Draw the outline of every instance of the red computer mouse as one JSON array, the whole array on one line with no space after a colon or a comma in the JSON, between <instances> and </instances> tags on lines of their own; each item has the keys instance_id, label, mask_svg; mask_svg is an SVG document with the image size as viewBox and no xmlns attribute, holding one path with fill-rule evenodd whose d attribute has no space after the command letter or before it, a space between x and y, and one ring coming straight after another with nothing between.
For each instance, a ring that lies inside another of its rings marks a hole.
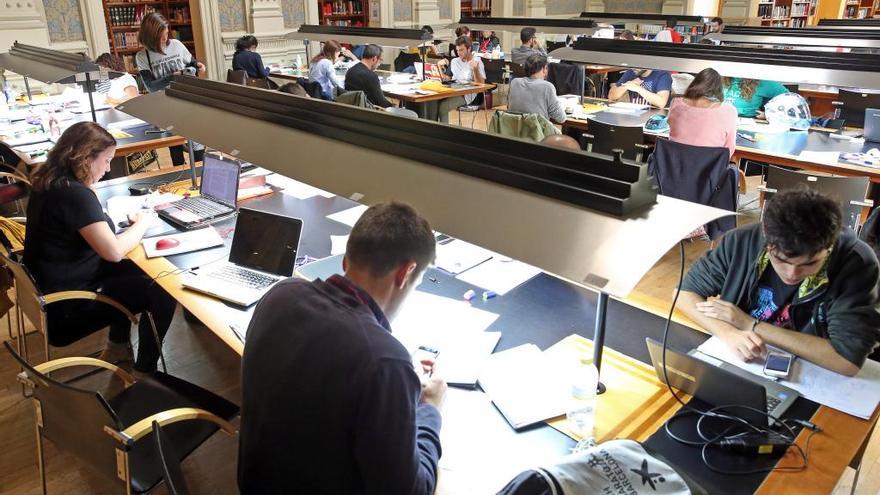
<instances>
[{"instance_id":1,"label":"red computer mouse","mask_svg":"<svg viewBox=\"0 0 880 495\"><path fill-rule=\"evenodd\" d=\"M164 238L156 241L156 249L159 250L171 249L180 245L180 241L176 239L172 238Z\"/></svg>"}]
</instances>

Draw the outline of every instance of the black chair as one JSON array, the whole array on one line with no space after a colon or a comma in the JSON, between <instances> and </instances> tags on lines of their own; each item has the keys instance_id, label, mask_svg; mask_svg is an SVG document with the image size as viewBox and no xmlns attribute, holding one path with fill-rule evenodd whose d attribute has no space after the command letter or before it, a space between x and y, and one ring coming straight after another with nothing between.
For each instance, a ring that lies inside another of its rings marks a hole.
<instances>
[{"instance_id":1,"label":"black chair","mask_svg":"<svg viewBox=\"0 0 880 495\"><path fill-rule=\"evenodd\" d=\"M871 108L880 109L880 93L865 93L852 91L840 88L838 96L838 101L834 102L835 106L839 107L839 113L838 117L844 120L844 125L852 127L864 127L865 114L866 108Z\"/></svg>"},{"instance_id":2,"label":"black chair","mask_svg":"<svg viewBox=\"0 0 880 495\"><path fill-rule=\"evenodd\" d=\"M416 53L414 54L403 52L401 51L395 59L394 62L394 72L401 72L408 67L413 67L415 62L421 62L422 60L420 54Z\"/></svg>"},{"instance_id":3,"label":"black chair","mask_svg":"<svg viewBox=\"0 0 880 495\"><path fill-rule=\"evenodd\" d=\"M595 120L589 120L588 127L588 133L584 133L581 138L581 146L587 151L612 156L613 150L618 149L623 151L623 157L634 161L642 162L645 151L650 150L651 146L644 143L644 135L642 126L632 127L616 126Z\"/></svg>"},{"instance_id":4,"label":"black chair","mask_svg":"<svg viewBox=\"0 0 880 495\"><path fill-rule=\"evenodd\" d=\"M315 81L311 81L305 78L297 78L297 83L301 85L308 95L312 98L323 99L323 94L322 89L320 83Z\"/></svg>"},{"instance_id":5,"label":"black chair","mask_svg":"<svg viewBox=\"0 0 880 495\"><path fill-rule=\"evenodd\" d=\"M729 149L725 147L708 147L694 146L676 142L666 139L657 139L654 151L649 158L648 173L654 177L662 195L735 212L737 208L739 172L737 168L729 166ZM736 228L736 216L730 215L706 224L705 229L710 239L715 240L725 232Z\"/></svg>"},{"instance_id":6,"label":"black chair","mask_svg":"<svg viewBox=\"0 0 880 495\"><path fill-rule=\"evenodd\" d=\"M160 483L164 477L164 468L153 444L145 439L152 431L154 420L162 425L169 445L181 455L175 456L178 463L219 429L234 436L236 429L228 422L238 415L238 406L198 386L163 373L157 373L148 379L136 380L127 372L116 366L94 358L77 357L60 359L33 366L21 357L7 340L3 345L23 369L18 378L34 400L38 461L43 493L46 494L46 469L43 451L43 439L47 439L60 449L68 451L115 483L127 493L146 493ZM114 397L106 397L102 392L77 387L54 380L48 374L71 366L110 370L126 387Z\"/></svg>"},{"instance_id":7,"label":"black chair","mask_svg":"<svg viewBox=\"0 0 880 495\"><path fill-rule=\"evenodd\" d=\"M548 53L551 52L556 49L565 47L567 43L563 42L559 42L547 41L546 44L546 48Z\"/></svg>"},{"instance_id":8,"label":"black chair","mask_svg":"<svg viewBox=\"0 0 880 495\"><path fill-rule=\"evenodd\" d=\"M505 83L505 68L506 62L502 59L484 59L483 62L486 75L485 81L486 83L499 85ZM484 96L488 97L489 93Z\"/></svg>"},{"instance_id":9,"label":"black chair","mask_svg":"<svg viewBox=\"0 0 880 495\"><path fill-rule=\"evenodd\" d=\"M175 451L171 441L158 421L153 421L152 426L152 430L155 449L163 468L165 485L170 495L188 495L189 492L182 472L180 460L181 458Z\"/></svg>"},{"instance_id":10,"label":"black chair","mask_svg":"<svg viewBox=\"0 0 880 495\"><path fill-rule=\"evenodd\" d=\"M523 65L518 63L510 62L509 65L512 74L512 78L524 77L528 77L525 70Z\"/></svg>"},{"instance_id":11,"label":"black chair","mask_svg":"<svg viewBox=\"0 0 880 495\"><path fill-rule=\"evenodd\" d=\"M863 208L870 208L874 204L866 200L869 192L870 180L866 177L851 177L833 176L786 169L768 165L765 184L759 189L765 201L777 192L796 188L807 187L823 193L837 200L843 213L843 223L855 231L860 227Z\"/></svg>"},{"instance_id":12,"label":"black chair","mask_svg":"<svg viewBox=\"0 0 880 495\"><path fill-rule=\"evenodd\" d=\"M241 85L247 85L247 81L248 77L246 71L242 70L238 70L228 69L227 72L226 82Z\"/></svg>"},{"instance_id":13,"label":"black chair","mask_svg":"<svg viewBox=\"0 0 880 495\"><path fill-rule=\"evenodd\" d=\"M569 94L582 95L585 87L585 72L583 67L579 65L564 63L549 63L548 70L547 81L554 85L557 95L565 95Z\"/></svg>"}]
</instances>

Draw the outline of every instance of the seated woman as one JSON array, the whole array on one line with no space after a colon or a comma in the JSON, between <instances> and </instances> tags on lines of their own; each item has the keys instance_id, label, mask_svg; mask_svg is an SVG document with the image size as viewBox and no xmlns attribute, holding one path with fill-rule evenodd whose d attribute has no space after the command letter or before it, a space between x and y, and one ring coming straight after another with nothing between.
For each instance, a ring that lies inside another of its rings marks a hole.
<instances>
[{"instance_id":1,"label":"seated woman","mask_svg":"<svg viewBox=\"0 0 880 495\"><path fill-rule=\"evenodd\" d=\"M322 89L322 95L323 99L331 101L335 98L337 91L341 92L345 90L342 82L338 80L335 73L334 64L341 54L355 61L358 60L351 51L343 47L335 40L327 40L323 45L321 50L310 62L309 79L320 84Z\"/></svg>"},{"instance_id":2,"label":"seated woman","mask_svg":"<svg viewBox=\"0 0 880 495\"><path fill-rule=\"evenodd\" d=\"M731 105L724 102L721 76L713 69L707 68L697 74L682 96L673 100L668 115L668 121L670 128L670 140L695 146L716 147L728 147L731 157L735 151L736 141L737 117L736 109Z\"/></svg>"},{"instance_id":3,"label":"seated woman","mask_svg":"<svg viewBox=\"0 0 880 495\"><path fill-rule=\"evenodd\" d=\"M478 43L478 47L477 51L480 53L492 53L497 47L500 51L500 41L493 31L484 30L480 32L480 34L476 41Z\"/></svg>"},{"instance_id":4,"label":"seated woman","mask_svg":"<svg viewBox=\"0 0 880 495\"><path fill-rule=\"evenodd\" d=\"M105 95L106 102L110 105L116 105L139 95L139 91L137 82L133 76L127 72L121 59L118 57L109 53L104 53L95 60L96 64L111 71L124 73L119 77L100 81L96 84L96 92Z\"/></svg>"},{"instance_id":5,"label":"seated woman","mask_svg":"<svg viewBox=\"0 0 880 495\"><path fill-rule=\"evenodd\" d=\"M725 100L730 101L737 110L739 116L752 118L762 116L764 105L775 96L788 92L787 88L780 83L772 81L738 78L729 78L725 77L723 83Z\"/></svg>"},{"instance_id":6,"label":"seated woman","mask_svg":"<svg viewBox=\"0 0 880 495\"><path fill-rule=\"evenodd\" d=\"M125 256L139 244L153 218L153 212L135 214L127 231L120 234L105 213L92 187L109 169L116 147L116 141L103 127L91 122L80 122L69 127L61 136L44 164L30 175L33 186L27 209L28 220L23 260L42 293L70 290L97 291L117 301L135 314L149 311L154 319L160 341L170 326L176 305L175 300ZM130 335L132 323L114 307L96 301L70 300L47 305L47 318L50 345L64 346L110 325L109 341L100 358L110 362L131 361ZM159 352L148 317L141 315L138 331L139 343L134 372L144 374L156 371Z\"/></svg>"},{"instance_id":7,"label":"seated woman","mask_svg":"<svg viewBox=\"0 0 880 495\"><path fill-rule=\"evenodd\" d=\"M235 46L236 50L233 56L232 63L233 70L244 70L250 78L259 79L268 77L270 73L269 69L264 66L260 54L255 51L258 45L258 41L256 37L252 35L245 35L237 40Z\"/></svg>"}]
</instances>

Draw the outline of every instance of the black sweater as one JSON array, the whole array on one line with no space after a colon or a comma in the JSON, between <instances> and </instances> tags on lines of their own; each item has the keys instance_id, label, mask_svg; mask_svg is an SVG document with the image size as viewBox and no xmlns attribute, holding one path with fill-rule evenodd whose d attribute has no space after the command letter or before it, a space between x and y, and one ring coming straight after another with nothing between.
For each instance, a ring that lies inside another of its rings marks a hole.
<instances>
[{"instance_id":1,"label":"black sweater","mask_svg":"<svg viewBox=\"0 0 880 495\"><path fill-rule=\"evenodd\" d=\"M264 78L269 76L269 70L263 64L262 57L256 52L247 50L238 51L233 55L232 64L233 70L244 70L250 78Z\"/></svg>"},{"instance_id":2,"label":"black sweater","mask_svg":"<svg viewBox=\"0 0 880 495\"><path fill-rule=\"evenodd\" d=\"M289 279L278 284L259 302L248 330L242 366L242 405L239 460L239 488L243 494L268 493L427 495L434 493L440 450L440 413L435 407L419 403L421 387L408 352L389 332L387 320L369 295L344 278L336 276L327 282Z\"/></svg>"},{"instance_id":3,"label":"black sweater","mask_svg":"<svg viewBox=\"0 0 880 495\"><path fill-rule=\"evenodd\" d=\"M363 91L366 95L370 103L385 108L394 105L386 99L381 89L380 81L377 74L362 63L357 63L346 72L345 79L345 87L346 91Z\"/></svg>"}]
</instances>

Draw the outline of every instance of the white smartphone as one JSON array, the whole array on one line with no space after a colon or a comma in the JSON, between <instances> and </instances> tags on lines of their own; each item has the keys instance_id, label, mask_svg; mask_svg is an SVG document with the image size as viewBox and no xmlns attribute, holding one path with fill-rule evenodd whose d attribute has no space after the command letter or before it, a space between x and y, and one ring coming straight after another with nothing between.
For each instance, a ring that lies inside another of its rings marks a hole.
<instances>
[{"instance_id":1,"label":"white smartphone","mask_svg":"<svg viewBox=\"0 0 880 495\"><path fill-rule=\"evenodd\" d=\"M769 352L764 365L764 374L775 377L784 378L788 378L791 370L792 363L794 359L793 355L774 352Z\"/></svg>"},{"instance_id":2,"label":"white smartphone","mask_svg":"<svg viewBox=\"0 0 880 495\"><path fill-rule=\"evenodd\" d=\"M420 374L424 372L421 362L426 359L435 360L439 354L439 350L426 346L419 346L412 354L412 359L413 365L416 370Z\"/></svg>"}]
</instances>

